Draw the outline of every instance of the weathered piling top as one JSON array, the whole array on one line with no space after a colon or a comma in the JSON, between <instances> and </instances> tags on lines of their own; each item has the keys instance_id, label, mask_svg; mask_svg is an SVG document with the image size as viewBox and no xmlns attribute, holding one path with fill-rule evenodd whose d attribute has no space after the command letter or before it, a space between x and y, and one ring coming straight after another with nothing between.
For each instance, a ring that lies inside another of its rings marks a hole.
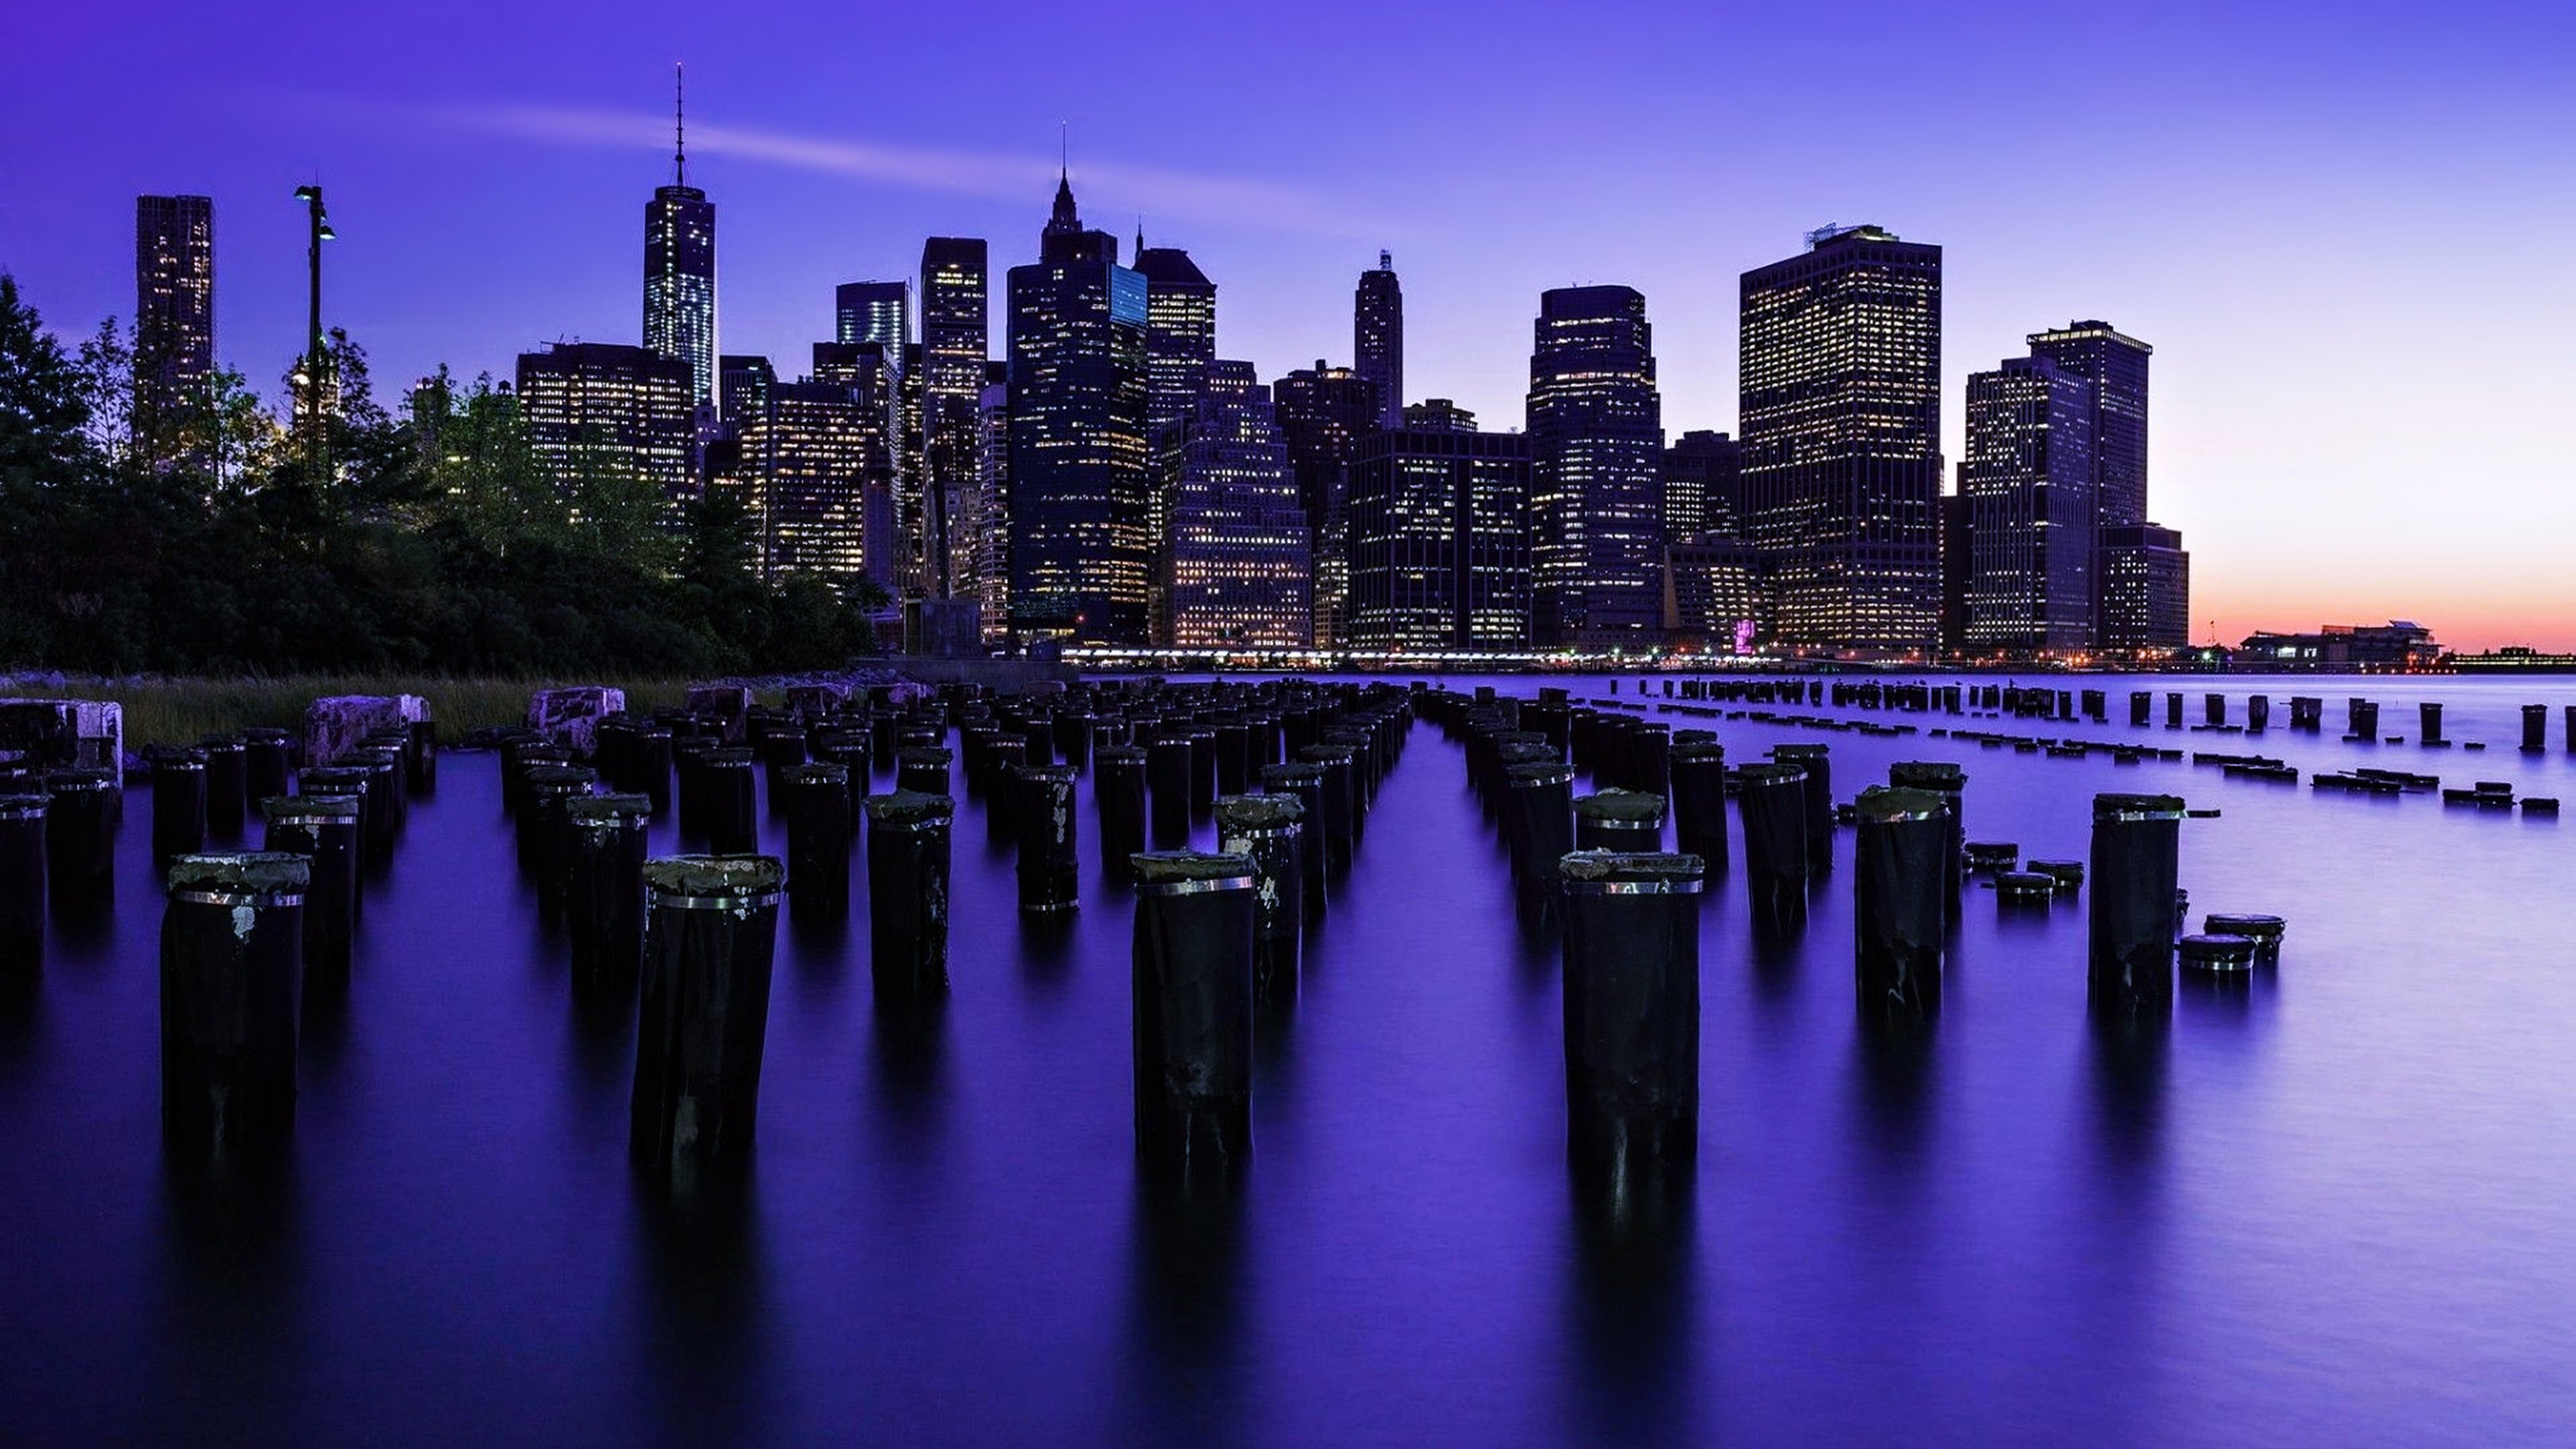
<instances>
[{"instance_id":1,"label":"weathered piling top","mask_svg":"<svg viewBox=\"0 0 2576 1449\"><path fill-rule=\"evenodd\" d=\"M1559 859L1559 870L1568 886L1603 887L1629 885L1650 888L1645 893L1685 893L1698 890L1705 874L1705 860L1696 854L1652 852L1616 852L1595 850L1570 852Z\"/></svg>"},{"instance_id":2,"label":"weathered piling top","mask_svg":"<svg viewBox=\"0 0 2576 1449\"><path fill-rule=\"evenodd\" d=\"M1936 791L1900 786L1871 786L1861 792L1855 805L1856 818L1863 823L1884 823L1937 818L1946 814L1945 796Z\"/></svg>"},{"instance_id":3,"label":"weathered piling top","mask_svg":"<svg viewBox=\"0 0 2576 1449\"><path fill-rule=\"evenodd\" d=\"M353 796L327 795L307 795L294 797L267 797L258 802L264 818L270 821L324 819L356 819L361 813L361 802Z\"/></svg>"},{"instance_id":4,"label":"weathered piling top","mask_svg":"<svg viewBox=\"0 0 2576 1449\"><path fill-rule=\"evenodd\" d=\"M1221 830L1275 829L1301 821L1304 812L1302 802L1293 795L1240 795L1220 797L1215 803L1214 814Z\"/></svg>"},{"instance_id":5,"label":"weathered piling top","mask_svg":"<svg viewBox=\"0 0 2576 1449\"><path fill-rule=\"evenodd\" d=\"M306 856L284 852L250 852L244 853L180 855L167 873L167 888L172 895L276 898L298 896L310 883L310 864Z\"/></svg>"},{"instance_id":6,"label":"weathered piling top","mask_svg":"<svg viewBox=\"0 0 2576 1449\"><path fill-rule=\"evenodd\" d=\"M955 800L949 796L900 789L890 794L869 796L864 805L872 825L915 827L950 821L955 811Z\"/></svg>"},{"instance_id":7,"label":"weathered piling top","mask_svg":"<svg viewBox=\"0 0 2576 1449\"><path fill-rule=\"evenodd\" d=\"M689 898L752 901L777 894L786 875L783 863L776 857L756 855L687 855L650 860L643 866L647 889L657 895Z\"/></svg>"},{"instance_id":8,"label":"weathered piling top","mask_svg":"<svg viewBox=\"0 0 2576 1449\"><path fill-rule=\"evenodd\" d=\"M1612 788L1576 798L1572 803L1577 816L1592 820L1641 825L1657 823L1663 820L1667 807L1662 795Z\"/></svg>"},{"instance_id":9,"label":"weathered piling top","mask_svg":"<svg viewBox=\"0 0 2576 1449\"><path fill-rule=\"evenodd\" d=\"M2093 813L2095 820L2136 820L2181 819L2185 812L2185 803L2180 796L2158 794L2100 793L2094 797Z\"/></svg>"},{"instance_id":10,"label":"weathered piling top","mask_svg":"<svg viewBox=\"0 0 2576 1449\"><path fill-rule=\"evenodd\" d=\"M651 798L643 794L607 794L576 798L567 802L564 807L567 820L576 825L590 823L620 823L649 820L651 812Z\"/></svg>"},{"instance_id":11,"label":"weathered piling top","mask_svg":"<svg viewBox=\"0 0 2576 1449\"><path fill-rule=\"evenodd\" d=\"M1185 850L1166 852L1144 852L1132 854L1129 861L1139 888L1166 888L1196 884L1215 885L1238 880L1249 886L1257 870L1251 857L1239 854Z\"/></svg>"}]
</instances>

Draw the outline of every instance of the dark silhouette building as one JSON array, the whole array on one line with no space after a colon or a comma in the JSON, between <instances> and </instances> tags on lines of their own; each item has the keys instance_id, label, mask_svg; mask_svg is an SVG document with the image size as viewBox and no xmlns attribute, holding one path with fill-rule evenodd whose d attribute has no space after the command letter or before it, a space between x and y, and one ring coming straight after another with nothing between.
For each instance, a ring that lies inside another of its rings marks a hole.
<instances>
[{"instance_id":1,"label":"dark silhouette building","mask_svg":"<svg viewBox=\"0 0 2576 1449\"><path fill-rule=\"evenodd\" d=\"M1164 430L1190 417L1215 355L1216 287L1181 248L1147 248L1139 228L1135 270L1144 277L1147 287L1146 363L1148 386L1146 425L1149 437L1159 438Z\"/></svg>"},{"instance_id":2,"label":"dark silhouette building","mask_svg":"<svg viewBox=\"0 0 2576 1449\"><path fill-rule=\"evenodd\" d=\"M214 270L211 199L204 196L142 196L137 197L135 243L136 297L130 428L136 455L155 464L173 461L197 445L191 435L210 409L214 366Z\"/></svg>"},{"instance_id":3,"label":"dark silhouette building","mask_svg":"<svg viewBox=\"0 0 2576 1449\"><path fill-rule=\"evenodd\" d=\"M1971 374L1966 386L1966 449L1960 470L1960 494L1968 500L1966 615L1961 644L1970 654L2061 655L2085 652L2095 643L2097 504L2094 442L2095 386L2044 356L2008 359L1995 370Z\"/></svg>"},{"instance_id":4,"label":"dark silhouette building","mask_svg":"<svg viewBox=\"0 0 2576 1449\"><path fill-rule=\"evenodd\" d=\"M1176 647L1289 648L1308 644L1312 574L1308 534L1285 444L1270 397L1250 362L1216 360L1208 363L1188 415L1166 428L1154 594L1156 642Z\"/></svg>"},{"instance_id":5,"label":"dark silhouette building","mask_svg":"<svg viewBox=\"0 0 2576 1449\"><path fill-rule=\"evenodd\" d=\"M1804 253L1745 273L1740 280L1740 420L1745 536L1768 577L1771 637L1783 648L1880 652L1929 651L1936 643L1939 601L1941 251L1870 225L1812 232Z\"/></svg>"},{"instance_id":6,"label":"dark silhouette building","mask_svg":"<svg viewBox=\"0 0 2576 1449\"><path fill-rule=\"evenodd\" d=\"M1636 641L1662 627L1663 443L1651 334L1641 293L1624 286L1590 286L1545 291L1535 323L1526 429L1531 441L1532 557L1536 638L1545 643Z\"/></svg>"},{"instance_id":7,"label":"dark silhouette building","mask_svg":"<svg viewBox=\"0 0 2576 1449\"><path fill-rule=\"evenodd\" d=\"M1740 447L1728 433L1698 429L1683 434L1665 447L1662 460L1664 539L1669 543L1693 542L1710 533L1732 539L1739 533Z\"/></svg>"},{"instance_id":8,"label":"dark silhouette building","mask_svg":"<svg viewBox=\"0 0 2576 1449\"><path fill-rule=\"evenodd\" d=\"M1147 531L1146 346L1148 291L1144 276L1118 264L1115 237L1083 226L1068 181L1061 179L1050 221L1042 232L1040 260L1009 271L1008 449L1003 501L1007 523L1009 628L1016 638L1143 643L1150 541Z\"/></svg>"},{"instance_id":9,"label":"dark silhouette building","mask_svg":"<svg viewBox=\"0 0 2576 1449\"><path fill-rule=\"evenodd\" d=\"M1361 439L1381 429L1381 393L1377 384L1351 368L1331 367L1319 358L1313 368L1294 371L1274 381L1272 388L1276 416L1286 442L1300 501L1310 528L1315 576L1311 633L1317 646L1332 646L1344 641L1348 619L1349 560L1345 510L1350 467Z\"/></svg>"},{"instance_id":10,"label":"dark silhouette building","mask_svg":"<svg viewBox=\"0 0 2576 1449\"><path fill-rule=\"evenodd\" d=\"M1348 647L1379 650L1522 649L1530 644L1531 574L1530 509L1532 447L1527 435L1480 433L1471 414L1440 399L1404 410L1404 428L1365 434L1357 442L1346 507L1352 576Z\"/></svg>"},{"instance_id":11,"label":"dark silhouette building","mask_svg":"<svg viewBox=\"0 0 2576 1449\"><path fill-rule=\"evenodd\" d=\"M1378 426L1390 429L1402 426L1404 335L1403 301L1399 279L1392 266L1391 253L1381 250L1378 267L1361 273L1354 299L1354 371L1375 385L1379 401Z\"/></svg>"},{"instance_id":12,"label":"dark silhouette building","mask_svg":"<svg viewBox=\"0 0 2576 1449\"><path fill-rule=\"evenodd\" d=\"M897 281L864 281L841 284L835 290L835 341L842 343L874 342L883 345L899 363L902 349L910 339L910 299L908 283Z\"/></svg>"}]
</instances>

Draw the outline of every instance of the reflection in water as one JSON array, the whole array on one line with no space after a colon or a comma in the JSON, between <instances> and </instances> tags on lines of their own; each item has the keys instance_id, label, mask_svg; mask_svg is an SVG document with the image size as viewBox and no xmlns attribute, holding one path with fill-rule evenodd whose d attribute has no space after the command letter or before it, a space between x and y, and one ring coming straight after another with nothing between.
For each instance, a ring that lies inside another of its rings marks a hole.
<instances>
[{"instance_id":1,"label":"reflection in water","mask_svg":"<svg viewBox=\"0 0 2576 1449\"><path fill-rule=\"evenodd\" d=\"M2094 1108L2095 1142L2105 1166L2151 1172L2160 1166L2169 1024L2161 1021L2110 1020L2097 1016L2092 1020L2088 1083Z\"/></svg>"},{"instance_id":2,"label":"reflection in water","mask_svg":"<svg viewBox=\"0 0 2576 1449\"><path fill-rule=\"evenodd\" d=\"M909 1166L924 1167L938 1163L946 1143L942 1128L951 1110L945 1077L950 1003L942 998L908 1005L879 999L871 1014L871 1064L875 1090L870 1095L871 1112L878 1127L878 1151Z\"/></svg>"},{"instance_id":3,"label":"reflection in water","mask_svg":"<svg viewBox=\"0 0 2576 1449\"><path fill-rule=\"evenodd\" d=\"M1922 1161L1928 1133L1936 1031L1933 1022L1890 1022L1862 1016L1854 1034L1854 1088L1859 1107L1858 1119L1874 1151L1890 1164L1912 1167Z\"/></svg>"},{"instance_id":4,"label":"reflection in water","mask_svg":"<svg viewBox=\"0 0 2576 1449\"><path fill-rule=\"evenodd\" d=\"M1133 1196L1126 1318L1128 1393L1126 1442L1222 1443L1243 1393L1240 1341L1244 1310L1241 1268L1244 1207L1240 1186L1140 1168Z\"/></svg>"},{"instance_id":5,"label":"reflection in water","mask_svg":"<svg viewBox=\"0 0 2576 1449\"><path fill-rule=\"evenodd\" d=\"M640 1308L635 1323L639 1381L659 1396L658 1420L666 1443L695 1445L757 1441L772 1398L766 1387L768 1279L758 1229L758 1199L749 1171L718 1184L703 1183L686 1197L662 1194L639 1172L635 1200Z\"/></svg>"},{"instance_id":6,"label":"reflection in water","mask_svg":"<svg viewBox=\"0 0 2576 1449\"><path fill-rule=\"evenodd\" d=\"M1667 1442L1687 1427L1695 1309L1693 1175L1685 1163L1674 1171L1612 1178L1606 1174L1569 1171L1571 1251L1567 1260L1567 1319L1578 1353L1580 1395L1572 1420L1582 1443Z\"/></svg>"},{"instance_id":7,"label":"reflection in water","mask_svg":"<svg viewBox=\"0 0 2576 1449\"><path fill-rule=\"evenodd\" d=\"M183 1162L165 1154L161 1179L166 1261L157 1277L166 1327L156 1338L166 1360L150 1381L157 1387L129 1406L138 1415L171 1415L170 1421L137 1430L137 1442L201 1440L219 1432L193 1413L211 1410L244 1441L289 1440L307 1383L302 1298L305 1278L296 1179L291 1155L217 1165Z\"/></svg>"}]
</instances>

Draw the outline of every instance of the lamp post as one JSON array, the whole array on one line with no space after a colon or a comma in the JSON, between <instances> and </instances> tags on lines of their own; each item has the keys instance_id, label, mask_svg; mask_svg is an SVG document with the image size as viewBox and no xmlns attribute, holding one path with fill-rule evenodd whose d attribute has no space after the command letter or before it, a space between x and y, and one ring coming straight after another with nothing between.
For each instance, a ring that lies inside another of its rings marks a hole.
<instances>
[{"instance_id":1,"label":"lamp post","mask_svg":"<svg viewBox=\"0 0 2576 1449\"><path fill-rule=\"evenodd\" d=\"M327 217L321 186L305 184L296 188L293 196L306 205L308 212L308 267L309 297L307 346L303 371L303 416L308 473L317 487L327 465L327 437L322 418L322 390L326 359L321 307L322 289L322 242L336 238Z\"/></svg>"}]
</instances>

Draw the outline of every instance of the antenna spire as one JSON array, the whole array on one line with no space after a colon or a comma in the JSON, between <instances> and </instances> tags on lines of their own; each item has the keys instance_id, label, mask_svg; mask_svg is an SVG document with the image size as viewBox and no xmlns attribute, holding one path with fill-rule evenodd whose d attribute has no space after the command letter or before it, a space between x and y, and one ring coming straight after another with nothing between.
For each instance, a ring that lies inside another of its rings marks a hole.
<instances>
[{"instance_id":1,"label":"antenna spire","mask_svg":"<svg viewBox=\"0 0 2576 1449\"><path fill-rule=\"evenodd\" d=\"M1060 121L1060 182L1069 182L1069 122Z\"/></svg>"},{"instance_id":2,"label":"antenna spire","mask_svg":"<svg viewBox=\"0 0 2576 1449\"><path fill-rule=\"evenodd\" d=\"M684 83L683 63L675 61L674 72L675 100L674 116L675 122L675 184L685 185L685 146Z\"/></svg>"}]
</instances>

